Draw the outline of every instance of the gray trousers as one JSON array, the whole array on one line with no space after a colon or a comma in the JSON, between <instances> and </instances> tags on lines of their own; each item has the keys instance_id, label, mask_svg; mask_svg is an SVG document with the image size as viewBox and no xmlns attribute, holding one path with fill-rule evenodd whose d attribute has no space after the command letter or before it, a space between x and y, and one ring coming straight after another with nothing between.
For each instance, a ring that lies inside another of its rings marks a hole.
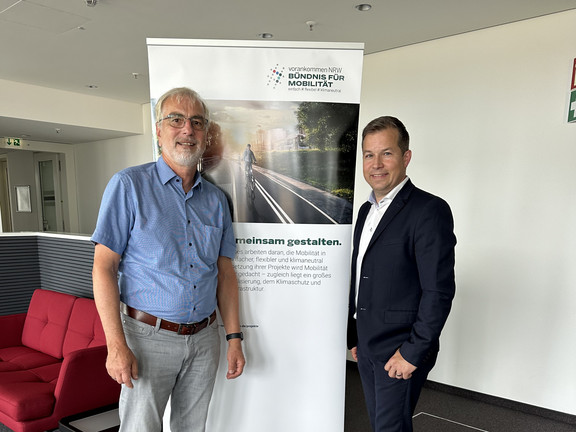
<instances>
[{"instance_id":1,"label":"gray trousers","mask_svg":"<svg viewBox=\"0 0 576 432\"><path fill-rule=\"evenodd\" d=\"M209 404L212 394L219 361L220 347L220 340L217 321L194 335L183 336L166 330L159 329L122 315L123 325L127 341L138 362L138 380L133 380L134 388L130 389L123 385L119 401L120 432L160 432L162 428L162 420L167 403L171 396L171 411L170 424L171 432L204 432Z\"/></svg>"}]
</instances>

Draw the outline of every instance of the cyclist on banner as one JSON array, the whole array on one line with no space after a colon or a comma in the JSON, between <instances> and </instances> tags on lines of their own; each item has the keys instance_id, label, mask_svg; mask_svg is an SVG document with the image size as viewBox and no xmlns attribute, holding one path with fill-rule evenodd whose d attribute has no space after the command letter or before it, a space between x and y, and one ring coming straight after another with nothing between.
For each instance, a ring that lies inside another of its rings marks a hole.
<instances>
[{"instance_id":1,"label":"cyclist on banner","mask_svg":"<svg viewBox=\"0 0 576 432\"><path fill-rule=\"evenodd\" d=\"M247 177L251 175L252 173L252 164L257 162L254 154L252 150L251 149L251 144L247 144L245 151L244 151L242 159L243 159L245 166L245 173Z\"/></svg>"}]
</instances>

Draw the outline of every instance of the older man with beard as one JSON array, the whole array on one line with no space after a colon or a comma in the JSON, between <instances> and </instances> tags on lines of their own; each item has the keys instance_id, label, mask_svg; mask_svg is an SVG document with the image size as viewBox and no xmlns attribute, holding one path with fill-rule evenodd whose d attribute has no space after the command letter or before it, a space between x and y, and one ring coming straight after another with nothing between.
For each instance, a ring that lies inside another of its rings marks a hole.
<instances>
[{"instance_id":1,"label":"older man with beard","mask_svg":"<svg viewBox=\"0 0 576 432\"><path fill-rule=\"evenodd\" d=\"M241 376L245 363L241 343L243 336L240 331L237 281L232 262L236 250L230 212L225 196L218 188L202 179L196 166L205 149L209 114L206 105L196 92L187 88L175 88L164 94L156 104L156 127L161 156L157 162L125 169L113 176L104 192L95 232L92 237L95 247L93 274L94 295L106 336L108 350L107 367L110 377L122 385L119 409L121 423L120 431L161 431L162 419L167 402L171 396L171 431L204 431L208 408L218 367L220 344L216 313L218 306L227 335L228 380Z\"/></svg>"}]
</instances>

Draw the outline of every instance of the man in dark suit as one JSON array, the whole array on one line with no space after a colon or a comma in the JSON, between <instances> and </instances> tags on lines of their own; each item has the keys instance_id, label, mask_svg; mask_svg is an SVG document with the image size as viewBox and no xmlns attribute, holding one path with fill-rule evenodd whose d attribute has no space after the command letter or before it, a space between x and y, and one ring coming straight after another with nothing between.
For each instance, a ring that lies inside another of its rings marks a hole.
<instances>
[{"instance_id":1,"label":"man in dark suit","mask_svg":"<svg viewBox=\"0 0 576 432\"><path fill-rule=\"evenodd\" d=\"M411 432L413 413L423 385L437 358L440 334L448 316L455 291L454 260L455 236L453 232L453 220L450 208L444 200L415 187L406 175L406 169L410 161L409 136L402 122L393 117L380 117L369 123L363 130L362 141L363 174L372 191L369 200L360 208L354 232L348 327L348 346L357 361L372 427L375 432Z\"/></svg>"}]
</instances>

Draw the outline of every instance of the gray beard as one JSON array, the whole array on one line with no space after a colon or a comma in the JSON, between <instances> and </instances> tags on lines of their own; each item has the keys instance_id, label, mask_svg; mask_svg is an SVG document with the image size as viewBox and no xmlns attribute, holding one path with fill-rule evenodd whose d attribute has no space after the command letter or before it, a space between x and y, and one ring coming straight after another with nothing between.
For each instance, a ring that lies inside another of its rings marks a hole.
<instances>
[{"instance_id":1,"label":"gray beard","mask_svg":"<svg viewBox=\"0 0 576 432\"><path fill-rule=\"evenodd\" d=\"M192 167L197 165L202 155L201 153L185 154L178 153L173 156L173 162L181 166L188 167Z\"/></svg>"}]
</instances>

